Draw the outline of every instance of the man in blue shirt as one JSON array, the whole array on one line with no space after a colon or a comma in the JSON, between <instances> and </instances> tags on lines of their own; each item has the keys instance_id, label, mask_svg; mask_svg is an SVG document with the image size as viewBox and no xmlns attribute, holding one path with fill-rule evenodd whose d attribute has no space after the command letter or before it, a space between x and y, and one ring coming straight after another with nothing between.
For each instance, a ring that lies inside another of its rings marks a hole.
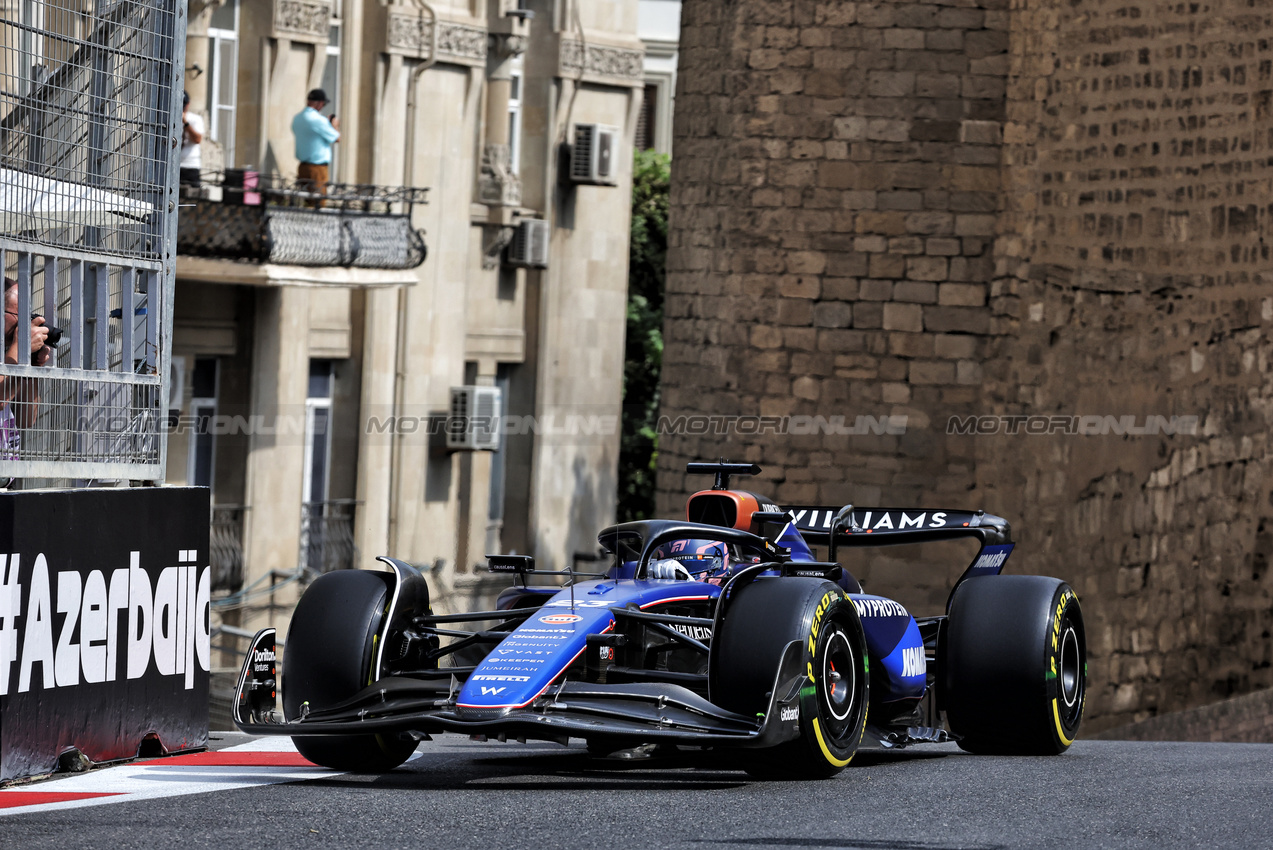
<instances>
[{"instance_id":1,"label":"man in blue shirt","mask_svg":"<svg viewBox=\"0 0 1273 850\"><path fill-rule=\"evenodd\" d=\"M322 195L326 195L332 152L332 145L339 140L339 121L336 115L326 118L318 111L327 105L328 99L324 89L318 88L308 92L306 108L295 116L292 123L296 156L299 161L298 176L301 187ZM321 207L321 200L313 205Z\"/></svg>"}]
</instances>

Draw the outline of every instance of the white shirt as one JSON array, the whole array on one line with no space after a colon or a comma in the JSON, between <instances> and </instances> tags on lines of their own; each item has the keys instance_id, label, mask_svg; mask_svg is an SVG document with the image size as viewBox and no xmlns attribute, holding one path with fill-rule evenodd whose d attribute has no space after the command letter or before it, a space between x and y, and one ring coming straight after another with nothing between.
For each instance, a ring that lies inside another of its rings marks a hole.
<instances>
[{"instance_id":1,"label":"white shirt","mask_svg":"<svg viewBox=\"0 0 1273 850\"><path fill-rule=\"evenodd\" d=\"M180 164L180 168L201 168L201 153L200 144L189 142L183 130ZM205 131L203 119L199 114L188 110L185 114L185 120L195 132L202 136Z\"/></svg>"}]
</instances>

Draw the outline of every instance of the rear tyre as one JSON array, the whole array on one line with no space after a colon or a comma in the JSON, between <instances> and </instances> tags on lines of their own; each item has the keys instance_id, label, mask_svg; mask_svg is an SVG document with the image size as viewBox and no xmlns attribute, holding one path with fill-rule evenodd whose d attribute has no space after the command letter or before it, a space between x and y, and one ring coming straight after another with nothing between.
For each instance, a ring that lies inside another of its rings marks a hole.
<instances>
[{"instance_id":1,"label":"rear tyre","mask_svg":"<svg viewBox=\"0 0 1273 850\"><path fill-rule=\"evenodd\" d=\"M320 575L303 594L293 614L285 646L282 687L284 714L289 721L300 716L306 702L310 711L329 708L351 697L371 683L378 637L389 599L387 574L355 570L344 570ZM303 757L322 766L343 771L372 773L389 771L408 759L417 743L389 735L301 736L291 738Z\"/></svg>"},{"instance_id":2,"label":"rear tyre","mask_svg":"<svg viewBox=\"0 0 1273 850\"><path fill-rule=\"evenodd\" d=\"M861 741L867 716L869 689L864 633L855 607L837 584L818 579L794 578L762 578L732 591L728 610L713 640L710 687L713 701L736 713L753 716L768 710L771 692L787 645L793 641L801 643L801 667L805 672L798 702L798 738L768 749L741 751L747 773L763 778L802 779L831 777L849 764ZM792 722L772 717L769 722Z\"/></svg>"},{"instance_id":3,"label":"rear tyre","mask_svg":"<svg viewBox=\"0 0 1273 850\"><path fill-rule=\"evenodd\" d=\"M952 599L944 648L945 659L941 687L949 728L963 749L975 753L1026 755L1061 754L1073 743L1081 721L1086 689L1086 646L1083 619L1077 596L1069 586L1058 579L1039 576L987 576L968 579L957 588Z\"/></svg>"}]
</instances>

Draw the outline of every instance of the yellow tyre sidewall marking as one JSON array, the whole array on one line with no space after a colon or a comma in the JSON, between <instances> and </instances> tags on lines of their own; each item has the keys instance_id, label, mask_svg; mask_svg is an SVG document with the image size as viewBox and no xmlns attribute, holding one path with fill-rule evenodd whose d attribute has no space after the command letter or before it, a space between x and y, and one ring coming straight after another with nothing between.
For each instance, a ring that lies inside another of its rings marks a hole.
<instances>
[{"instance_id":1,"label":"yellow tyre sidewall marking","mask_svg":"<svg viewBox=\"0 0 1273 850\"><path fill-rule=\"evenodd\" d=\"M816 686L817 682L813 672L814 662L817 662L818 635L821 630L823 616L837 598L833 592L827 592L823 597L816 611L809 635L809 645L812 650L812 658L807 664L807 674L809 681ZM815 708L812 720L812 727L817 744L827 762L836 767L846 767L851 761L857 750L846 759L838 758L830 749L822 732L817 714L817 709L821 702L816 692L813 699ZM865 725L867 707L864 705L862 722L859 727L859 741ZM842 600L848 598L841 594L838 598Z\"/></svg>"},{"instance_id":2,"label":"yellow tyre sidewall marking","mask_svg":"<svg viewBox=\"0 0 1273 850\"><path fill-rule=\"evenodd\" d=\"M1053 672L1057 674L1057 659L1059 655L1060 624L1072 601L1077 603L1077 597L1072 590L1067 588L1056 607L1052 622L1051 639L1052 651L1050 663ZM1055 726L1059 739L1066 748L1073 743L1073 739L1067 736L1059 714L1058 700L1055 696L1052 700L1052 712ZM1059 691L1061 686L1058 678L1054 687Z\"/></svg>"},{"instance_id":3,"label":"yellow tyre sidewall marking","mask_svg":"<svg viewBox=\"0 0 1273 850\"><path fill-rule=\"evenodd\" d=\"M1064 730L1062 722L1059 716L1059 711L1057 699L1052 699L1052 711L1057 732L1060 739L1064 746L1068 747L1073 743L1073 739L1067 737Z\"/></svg>"},{"instance_id":4,"label":"yellow tyre sidewall marking","mask_svg":"<svg viewBox=\"0 0 1273 850\"><path fill-rule=\"evenodd\" d=\"M843 767L848 765L854 756L850 755L848 759L838 759L831 751L823 737L817 717L814 717L812 724L816 740L824 756L829 763L837 767Z\"/></svg>"}]
</instances>

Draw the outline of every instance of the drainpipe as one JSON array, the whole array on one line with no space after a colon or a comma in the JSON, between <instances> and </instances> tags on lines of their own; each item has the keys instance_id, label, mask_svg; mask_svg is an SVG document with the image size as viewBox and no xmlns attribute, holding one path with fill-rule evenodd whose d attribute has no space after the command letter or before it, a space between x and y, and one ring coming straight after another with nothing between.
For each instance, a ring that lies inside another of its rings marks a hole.
<instances>
[{"instance_id":1,"label":"drainpipe","mask_svg":"<svg viewBox=\"0 0 1273 850\"><path fill-rule=\"evenodd\" d=\"M411 187L414 180L414 165L415 127L417 115L417 90L420 77L436 63L438 57L439 25L437 12L427 0L414 0L416 6L430 17L430 46L428 58L414 68L408 81L406 114L407 122L404 143L404 163L403 186ZM407 287L399 287L393 421L397 422L404 405L407 359L406 346L408 321L407 314ZM389 474L390 510L387 532L391 548L395 545L398 525L401 477L399 470L402 450L400 429L395 428L393 433Z\"/></svg>"}]
</instances>

